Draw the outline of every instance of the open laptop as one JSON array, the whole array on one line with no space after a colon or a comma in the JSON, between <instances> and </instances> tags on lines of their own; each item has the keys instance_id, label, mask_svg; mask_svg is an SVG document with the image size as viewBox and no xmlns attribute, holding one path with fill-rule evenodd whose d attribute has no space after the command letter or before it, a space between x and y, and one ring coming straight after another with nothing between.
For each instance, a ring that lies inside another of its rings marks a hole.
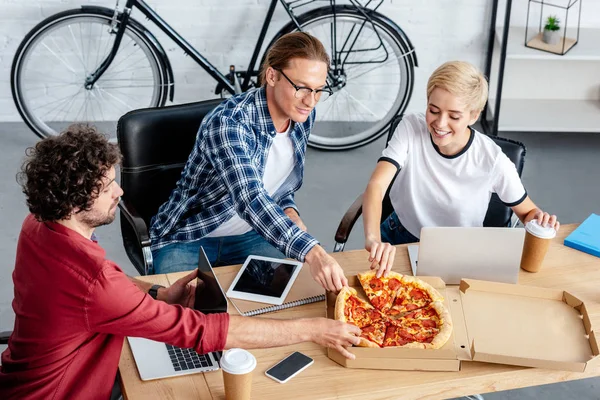
<instances>
[{"instance_id":1,"label":"open laptop","mask_svg":"<svg viewBox=\"0 0 600 400\"><path fill-rule=\"evenodd\" d=\"M407 246L412 269L414 275L429 276L439 276L448 284L459 284L462 278L466 278L508 283L517 283L521 257L524 240L525 229L516 228L459 227L430 227L421 229L420 244Z\"/></svg>"},{"instance_id":2,"label":"open laptop","mask_svg":"<svg viewBox=\"0 0 600 400\"><path fill-rule=\"evenodd\" d=\"M142 381L210 371L219 369L219 362L222 352L216 352L200 355L192 349L182 349L171 345L142 338L127 337ZM227 312L227 299L215 275L212 267L202 247L199 252L198 273L198 278L195 297L195 309L204 313L210 313Z\"/></svg>"}]
</instances>

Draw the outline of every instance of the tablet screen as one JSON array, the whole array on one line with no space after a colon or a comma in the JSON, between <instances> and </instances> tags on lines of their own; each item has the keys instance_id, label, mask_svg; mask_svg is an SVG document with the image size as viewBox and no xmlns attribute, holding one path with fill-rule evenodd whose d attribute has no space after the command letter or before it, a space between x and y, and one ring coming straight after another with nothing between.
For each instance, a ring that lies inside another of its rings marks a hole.
<instances>
[{"instance_id":1,"label":"tablet screen","mask_svg":"<svg viewBox=\"0 0 600 400\"><path fill-rule=\"evenodd\" d=\"M243 292L272 297L277 298L281 297L295 270L300 267L300 265L255 259L250 259L246 267L236 283L233 290L239 292Z\"/></svg>"}]
</instances>

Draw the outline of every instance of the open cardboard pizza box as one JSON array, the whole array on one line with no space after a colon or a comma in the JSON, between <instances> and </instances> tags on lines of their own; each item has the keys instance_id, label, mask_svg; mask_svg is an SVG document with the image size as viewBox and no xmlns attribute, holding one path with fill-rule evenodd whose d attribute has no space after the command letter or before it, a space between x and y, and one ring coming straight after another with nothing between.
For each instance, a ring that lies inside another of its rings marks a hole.
<instances>
[{"instance_id":1,"label":"open cardboard pizza box","mask_svg":"<svg viewBox=\"0 0 600 400\"><path fill-rule=\"evenodd\" d=\"M460 286L448 286L438 277L418 277L437 289L444 297L444 301L452 316L453 334L444 346L438 349L373 348L353 347L347 349L356 355L356 360L349 360L333 349L328 349L328 357L345 367L352 368L407 370L459 371L462 361L474 361L583 372L589 364L600 363L599 348L600 336L594 332L584 303L566 291L466 279L462 280ZM327 293L327 318L334 318L336 294ZM360 294L364 294L356 276L349 276L348 281Z\"/></svg>"}]
</instances>

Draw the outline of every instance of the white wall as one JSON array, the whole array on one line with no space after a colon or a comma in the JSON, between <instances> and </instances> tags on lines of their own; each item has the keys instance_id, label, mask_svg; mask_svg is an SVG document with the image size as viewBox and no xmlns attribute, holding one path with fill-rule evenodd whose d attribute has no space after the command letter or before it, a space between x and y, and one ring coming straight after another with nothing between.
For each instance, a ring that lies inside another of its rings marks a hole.
<instances>
[{"instance_id":1,"label":"white wall","mask_svg":"<svg viewBox=\"0 0 600 400\"><path fill-rule=\"evenodd\" d=\"M569 10L568 26L576 27L578 15L579 5L581 2L581 27L596 28L600 28L600 0L579 0L578 4L573 5ZM511 25L526 26L527 16L528 1L524 0L513 0L511 16ZM530 24L536 29L539 25L539 17L542 5L533 3L530 9ZM563 23L566 15L565 10L555 7L544 5L544 17L551 15L556 15ZM574 0L553 0L550 3L565 7L570 2ZM501 0L501 3L506 0Z\"/></svg>"},{"instance_id":2,"label":"white wall","mask_svg":"<svg viewBox=\"0 0 600 400\"><path fill-rule=\"evenodd\" d=\"M420 66L416 71L417 79L409 110L421 110L425 103L424 88L429 74L442 62L452 59L464 59L484 68L487 34L491 8L491 0L386 0L379 10L402 27L415 45ZM230 64L234 64L239 70L246 67L270 0L150 0L149 4L221 70L225 72ZM19 119L13 104L9 82L10 68L14 52L25 34L42 19L59 11L77 7L83 3L79 0L0 0L0 121L15 121ZM146 22L167 50L176 74L176 102L180 103L213 97L214 83L210 77L155 28ZM582 0L583 4L582 26L600 27L600 0ZM527 0L513 0L512 24L523 25L525 21ZM287 21L287 16L278 5L268 39ZM91 0L86 3L114 7L115 0ZM134 11L133 17L144 22L144 17Z\"/></svg>"},{"instance_id":3,"label":"white wall","mask_svg":"<svg viewBox=\"0 0 600 400\"><path fill-rule=\"evenodd\" d=\"M427 78L436 66L449 59L466 59L483 68L485 57L485 44L491 5L491 0L456 0L386 0L379 10L402 27L415 45L420 66L416 71L417 78L413 98L410 104L410 109L422 109L424 105L424 89ZM234 64L239 70L246 67L270 0L149 0L149 4L164 18L222 71L226 71L230 64ZM33 26L44 18L59 11L77 7L82 4L82 0L0 0L0 121L15 121L20 120L12 100L9 83L10 68L13 56L22 38ZM167 51L176 74L176 102L180 103L213 97L214 81L199 67L182 53L174 43L164 36L138 13L134 12L133 17L145 23L159 39ZM288 20L285 12L278 5L268 37L272 36ZM104 0L93 0L86 3L113 7L116 1Z\"/></svg>"}]
</instances>

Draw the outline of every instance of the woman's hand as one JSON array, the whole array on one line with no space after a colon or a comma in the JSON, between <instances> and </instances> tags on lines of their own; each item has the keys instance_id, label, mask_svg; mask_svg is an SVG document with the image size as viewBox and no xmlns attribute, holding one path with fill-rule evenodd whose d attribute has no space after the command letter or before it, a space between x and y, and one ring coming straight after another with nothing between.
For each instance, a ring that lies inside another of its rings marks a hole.
<instances>
[{"instance_id":1,"label":"woman's hand","mask_svg":"<svg viewBox=\"0 0 600 400\"><path fill-rule=\"evenodd\" d=\"M370 269L377 269L376 275L377 277L386 276L392 268L395 257L396 249L394 246L389 243L382 243L380 239L374 238L368 238L365 242L365 248L369 253L369 260L371 263Z\"/></svg>"},{"instance_id":2,"label":"woman's hand","mask_svg":"<svg viewBox=\"0 0 600 400\"><path fill-rule=\"evenodd\" d=\"M550 215L549 213L545 212L538 208L534 209L527 216L524 221L525 224L530 221L536 219L541 226L548 227L552 227L558 232L560 225L556 215Z\"/></svg>"}]
</instances>

